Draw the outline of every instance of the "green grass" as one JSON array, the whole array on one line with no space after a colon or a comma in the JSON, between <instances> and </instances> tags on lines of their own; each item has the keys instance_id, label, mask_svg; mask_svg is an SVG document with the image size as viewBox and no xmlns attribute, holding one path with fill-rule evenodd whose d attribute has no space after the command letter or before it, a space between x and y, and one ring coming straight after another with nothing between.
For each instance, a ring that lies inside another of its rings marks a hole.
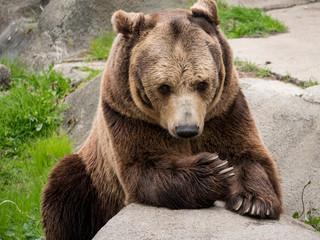
<instances>
[{"instance_id":1,"label":"green grass","mask_svg":"<svg viewBox=\"0 0 320 240\"><path fill-rule=\"evenodd\" d=\"M19 63L15 63L5 58L0 61L0 63L11 66L12 76L12 88L8 92L3 92L0 98L0 117L1 121L0 128L0 154L8 155L15 155L20 153L20 145L32 138L37 137L44 136L51 132L61 123L63 115L61 113L67 106L61 101L68 91L70 80L65 78L59 73L52 70L53 65L50 66L48 70L44 70L37 72L23 69Z\"/></svg>"},{"instance_id":2,"label":"green grass","mask_svg":"<svg viewBox=\"0 0 320 240\"><path fill-rule=\"evenodd\" d=\"M1 185L0 202L0 239L43 239L43 232L41 223L40 206L41 196L42 190L47 180L49 172L55 163L66 154L72 153L72 145L66 135L53 133L49 138L41 138L33 141L24 146L24 153L17 157L12 158L0 157L0 165L1 173L5 173L6 176L2 176L0 181Z\"/></svg>"},{"instance_id":3,"label":"green grass","mask_svg":"<svg viewBox=\"0 0 320 240\"><path fill-rule=\"evenodd\" d=\"M0 95L0 197L0 239L43 239L43 232L40 219L40 204L41 192L46 181L50 170L57 160L72 151L72 146L66 134L59 134L58 129L63 117L63 111L66 107L63 100L69 89L70 80L53 70L51 65L47 70L35 71L28 69L18 62L5 57L0 59L0 63L8 66L12 73L12 87L7 91L1 90Z\"/></svg>"},{"instance_id":4,"label":"green grass","mask_svg":"<svg viewBox=\"0 0 320 240\"><path fill-rule=\"evenodd\" d=\"M96 60L100 60L107 59L109 55L111 48L113 42L116 36L116 34L112 32L105 32L105 33L101 35L92 41L90 47L89 51L89 55L87 56L87 60L89 61Z\"/></svg>"},{"instance_id":5,"label":"green grass","mask_svg":"<svg viewBox=\"0 0 320 240\"><path fill-rule=\"evenodd\" d=\"M299 82L299 86L304 89L310 87L315 86L319 84L317 81L314 81L310 79L310 80L306 82L302 81Z\"/></svg>"},{"instance_id":6,"label":"green grass","mask_svg":"<svg viewBox=\"0 0 320 240\"><path fill-rule=\"evenodd\" d=\"M260 67L251 62L247 61L239 60L241 59L237 58L234 61L234 65L240 67L240 69L246 72L254 73L256 77L263 78L271 76L271 70L266 67Z\"/></svg>"},{"instance_id":7,"label":"green grass","mask_svg":"<svg viewBox=\"0 0 320 240\"><path fill-rule=\"evenodd\" d=\"M87 77L84 79L85 81L86 82L92 79L98 75L102 72L103 72L103 70L99 70L93 69L89 67L75 67L75 69L77 69L81 71L89 73Z\"/></svg>"},{"instance_id":8,"label":"green grass","mask_svg":"<svg viewBox=\"0 0 320 240\"><path fill-rule=\"evenodd\" d=\"M225 34L229 39L245 37L265 37L271 34L279 33L287 31L287 27L281 22L272 18L261 9L255 8L248 8L241 6L228 5L228 4L220 1L216 1L218 6L220 25L221 28ZM192 6L197 0L189 0L190 6Z\"/></svg>"},{"instance_id":9,"label":"green grass","mask_svg":"<svg viewBox=\"0 0 320 240\"><path fill-rule=\"evenodd\" d=\"M242 6L232 6L220 1L218 3L219 14L219 18L221 22L221 27L224 32L229 39L235 38L246 37L265 37L271 34L279 33L287 31L287 27L281 22L277 20L273 19L268 15L261 9L255 8L246 8Z\"/></svg>"}]
</instances>

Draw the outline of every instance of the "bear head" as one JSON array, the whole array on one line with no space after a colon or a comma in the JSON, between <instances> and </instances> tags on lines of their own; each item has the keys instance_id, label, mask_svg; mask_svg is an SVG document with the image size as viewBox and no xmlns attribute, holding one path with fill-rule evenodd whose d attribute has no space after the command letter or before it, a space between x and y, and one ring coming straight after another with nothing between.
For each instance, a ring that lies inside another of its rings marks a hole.
<instances>
[{"instance_id":1,"label":"bear head","mask_svg":"<svg viewBox=\"0 0 320 240\"><path fill-rule=\"evenodd\" d=\"M148 15L141 13L128 13L120 10L115 13L112 18L114 29L119 35L113 47L119 49L114 51L113 55L118 54L117 59L122 58L126 64L127 70L118 70L123 72L127 71L127 79L122 88L128 88L130 92L130 97L125 97L128 92L117 91L123 98L132 102L125 107L134 109L139 114L128 114L157 124L168 130L172 136L183 138L190 138L202 134L205 122L224 107L218 104L221 98L228 93L225 81L230 78L233 67L232 62L232 55L225 38L218 26L218 14L216 2L209 0L200 0L189 10L166 10ZM119 53L124 46L129 46L122 57ZM134 110L122 109L120 113L124 114Z\"/></svg>"}]
</instances>

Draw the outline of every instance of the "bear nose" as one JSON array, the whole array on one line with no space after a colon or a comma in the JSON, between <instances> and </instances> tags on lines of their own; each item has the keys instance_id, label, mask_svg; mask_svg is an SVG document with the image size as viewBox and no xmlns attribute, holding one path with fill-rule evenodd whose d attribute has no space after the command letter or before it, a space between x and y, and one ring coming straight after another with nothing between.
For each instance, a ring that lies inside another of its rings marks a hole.
<instances>
[{"instance_id":1,"label":"bear nose","mask_svg":"<svg viewBox=\"0 0 320 240\"><path fill-rule=\"evenodd\" d=\"M184 125L176 127L176 129L175 129L178 136L184 138L190 138L196 136L199 132L199 127L195 125Z\"/></svg>"}]
</instances>

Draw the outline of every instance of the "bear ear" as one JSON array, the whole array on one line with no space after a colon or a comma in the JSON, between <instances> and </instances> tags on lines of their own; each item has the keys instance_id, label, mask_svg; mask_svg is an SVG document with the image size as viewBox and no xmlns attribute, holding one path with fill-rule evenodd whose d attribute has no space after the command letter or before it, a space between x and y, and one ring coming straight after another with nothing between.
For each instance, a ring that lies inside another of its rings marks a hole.
<instances>
[{"instance_id":1,"label":"bear ear","mask_svg":"<svg viewBox=\"0 0 320 240\"><path fill-rule=\"evenodd\" d=\"M216 4L214 0L199 0L191 7L191 11L194 17L203 17L208 21L213 24L218 25L219 24L218 15L218 9Z\"/></svg>"},{"instance_id":2,"label":"bear ear","mask_svg":"<svg viewBox=\"0 0 320 240\"><path fill-rule=\"evenodd\" d=\"M144 20L144 14L139 12L140 13L128 13L124 11L120 10L113 14L112 19L113 28L115 32L120 33L124 35L128 35L132 34L137 33L141 30L140 29L143 24Z\"/></svg>"}]
</instances>

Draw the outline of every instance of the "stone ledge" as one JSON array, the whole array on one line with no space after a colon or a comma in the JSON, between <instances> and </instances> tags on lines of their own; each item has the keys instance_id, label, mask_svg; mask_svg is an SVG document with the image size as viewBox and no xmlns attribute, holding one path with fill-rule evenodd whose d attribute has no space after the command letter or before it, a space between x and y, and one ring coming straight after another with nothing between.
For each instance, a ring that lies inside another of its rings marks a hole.
<instances>
[{"instance_id":1,"label":"stone ledge","mask_svg":"<svg viewBox=\"0 0 320 240\"><path fill-rule=\"evenodd\" d=\"M220 206L216 206L210 209L188 210L171 210L163 208L157 208L135 204L131 204L125 208L107 223L97 234L93 240L114 239L120 240L128 239L135 240L150 239L154 240L159 239L173 239L177 240L194 239L243 239L247 240L254 239L264 240L268 239L277 240L294 240L298 239L301 240L320 239L320 233L316 231L311 227L296 220L290 217L283 215L279 221L267 220L262 220L245 217L229 211Z\"/></svg>"}]
</instances>

